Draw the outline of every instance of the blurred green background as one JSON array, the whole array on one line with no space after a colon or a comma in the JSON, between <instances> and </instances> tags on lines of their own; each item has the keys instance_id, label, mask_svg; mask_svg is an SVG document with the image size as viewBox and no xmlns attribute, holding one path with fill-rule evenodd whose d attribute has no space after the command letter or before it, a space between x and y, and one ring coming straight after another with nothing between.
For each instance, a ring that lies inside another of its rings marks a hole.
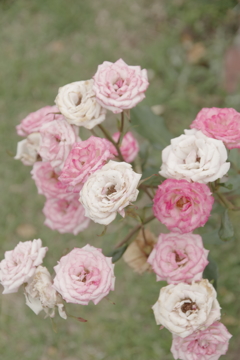
<instances>
[{"instance_id":1,"label":"blurred green background","mask_svg":"<svg viewBox=\"0 0 240 360\"><path fill-rule=\"evenodd\" d=\"M167 126L174 135L180 134L191 122L202 107L233 107L240 112L240 4L235 0L69 0L0 0L0 126L1 174L0 258L4 257L4 251L12 249L18 242L40 237L49 248L45 263L51 269L65 250L89 243L109 251L122 236L118 230L119 222L102 237L96 236L102 232L102 226L93 225L85 232L76 237L72 235L61 235L44 227L42 211L44 197L38 195L30 174L30 167L25 167L10 156L15 153L18 139L14 128L28 113L46 105L52 105L59 87L70 82L91 78L99 65L106 60L114 62L121 57L130 65L140 65L148 70L150 83L144 102L163 115ZM4 360L14 360L18 358L26 360L142 360L173 359L170 353L171 335L167 330L159 330L155 323L151 309L158 296L160 285L151 274L138 275L132 272L122 260L116 264L116 291L109 296L110 301L104 300L97 306L68 306L72 314L88 319L88 323L79 323L71 318L67 322L56 317L57 334L53 331L50 320L44 319L42 314L37 317L26 305L22 293L1 296L0 331L0 357ZM219 267L218 296L222 308L223 322L234 336L228 353L224 358L230 360L239 360L240 344L240 250L238 229L234 241L223 244L210 239L206 245ZM156 236L161 229L157 222L154 226ZM235 224L239 223L236 212Z\"/></svg>"}]
</instances>

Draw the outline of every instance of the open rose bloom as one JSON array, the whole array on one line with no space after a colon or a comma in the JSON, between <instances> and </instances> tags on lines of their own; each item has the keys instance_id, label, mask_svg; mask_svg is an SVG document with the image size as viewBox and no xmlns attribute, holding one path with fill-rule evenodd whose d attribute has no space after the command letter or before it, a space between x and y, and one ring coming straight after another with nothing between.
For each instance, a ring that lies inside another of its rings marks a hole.
<instances>
[{"instance_id":1,"label":"open rose bloom","mask_svg":"<svg viewBox=\"0 0 240 360\"><path fill-rule=\"evenodd\" d=\"M42 247L42 241L39 239L31 241L19 242L17 246L13 250L5 252L5 258L0 263L0 282L4 288L3 294L7 294L17 292L20 286L28 281L35 273L37 268L42 262L48 249L47 247Z\"/></svg>"},{"instance_id":2,"label":"open rose bloom","mask_svg":"<svg viewBox=\"0 0 240 360\"><path fill-rule=\"evenodd\" d=\"M214 108L204 108L198 113L196 118L189 127L191 127L202 131L205 135L215 139L222 140L228 149L240 148L240 113L232 108Z\"/></svg>"},{"instance_id":3,"label":"open rose bloom","mask_svg":"<svg viewBox=\"0 0 240 360\"><path fill-rule=\"evenodd\" d=\"M145 98L145 92L149 86L147 75L147 71L139 66L129 66L121 59L113 63L106 61L99 65L96 73L93 78L94 82L93 88L95 92L97 100L101 106L112 111L112 112L116 114L134 107Z\"/></svg>"},{"instance_id":4,"label":"open rose bloom","mask_svg":"<svg viewBox=\"0 0 240 360\"><path fill-rule=\"evenodd\" d=\"M204 279L199 282L190 284L182 283L175 285L172 284L165 287L161 288L159 298L152 308L154 312L156 323L165 327L173 334L185 338L197 330L203 330L210 326L214 322L220 319L220 307L216 297L217 295L215 290L208 280Z\"/></svg>"},{"instance_id":5,"label":"open rose bloom","mask_svg":"<svg viewBox=\"0 0 240 360\"><path fill-rule=\"evenodd\" d=\"M202 331L197 331L187 337L183 338L177 336L173 336L173 340L172 344L171 351L175 359L186 360L217 360L228 351L229 340L232 336L223 324L219 322L215 322L206 329Z\"/></svg>"},{"instance_id":6,"label":"open rose bloom","mask_svg":"<svg viewBox=\"0 0 240 360\"><path fill-rule=\"evenodd\" d=\"M115 279L114 272L114 264L112 264L112 258L103 255L102 250L89 245L87 245L82 248L75 248L68 254L62 257L58 263L54 268L56 275L54 279L54 288L62 295L63 299L67 302L86 305L92 300L95 305L110 292L114 290Z\"/></svg>"},{"instance_id":7,"label":"open rose bloom","mask_svg":"<svg viewBox=\"0 0 240 360\"><path fill-rule=\"evenodd\" d=\"M192 183L185 180L167 179L160 185L159 185L154 198L153 213L159 221L166 225L169 230L174 231L178 231L182 233L188 233L201 226L204 226L206 222L207 222L211 212L214 199L207 185L196 182Z\"/></svg>"}]
</instances>

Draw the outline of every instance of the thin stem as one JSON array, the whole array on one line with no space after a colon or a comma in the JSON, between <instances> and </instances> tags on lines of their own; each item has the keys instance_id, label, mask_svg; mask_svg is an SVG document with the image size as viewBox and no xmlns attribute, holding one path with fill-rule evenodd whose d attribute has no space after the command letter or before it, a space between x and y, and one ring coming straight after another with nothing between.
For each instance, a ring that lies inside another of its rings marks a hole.
<instances>
[{"instance_id":1,"label":"thin stem","mask_svg":"<svg viewBox=\"0 0 240 360\"><path fill-rule=\"evenodd\" d=\"M119 159L122 161L124 161L124 159L121 153L120 149L118 145L112 138L108 131L100 124L98 126L99 128L108 140L113 144L117 151Z\"/></svg>"},{"instance_id":2,"label":"thin stem","mask_svg":"<svg viewBox=\"0 0 240 360\"><path fill-rule=\"evenodd\" d=\"M145 225L156 218L153 215L149 217L144 221L143 220L142 224L140 224L134 227L126 237L120 242L115 246L115 248L119 248L120 247L130 240L133 235L140 230L143 226L144 225Z\"/></svg>"},{"instance_id":3,"label":"thin stem","mask_svg":"<svg viewBox=\"0 0 240 360\"><path fill-rule=\"evenodd\" d=\"M221 201L225 206L226 207L230 210L235 210L235 206L221 193L217 191L214 193L218 196Z\"/></svg>"},{"instance_id":4,"label":"thin stem","mask_svg":"<svg viewBox=\"0 0 240 360\"><path fill-rule=\"evenodd\" d=\"M152 201L153 199L153 197L149 191L148 191L147 187L143 186L145 185L141 185L140 184L139 189L142 189L148 196Z\"/></svg>"},{"instance_id":5,"label":"thin stem","mask_svg":"<svg viewBox=\"0 0 240 360\"><path fill-rule=\"evenodd\" d=\"M118 138L117 144L118 146L121 145L124 134L123 129L124 131L124 112L122 112L121 115L121 120L120 133L119 140Z\"/></svg>"},{"instance_id":6,"label":"thin stem","mask_svg":"<svg viewBox=\"0 0 240 360\"><path fill-rule=\"evenodd\" d=\"M94 130L92 129L90 129L90 133L91 132L93 136L98 137L98 136Z\"/></svg>"}]
</instances>

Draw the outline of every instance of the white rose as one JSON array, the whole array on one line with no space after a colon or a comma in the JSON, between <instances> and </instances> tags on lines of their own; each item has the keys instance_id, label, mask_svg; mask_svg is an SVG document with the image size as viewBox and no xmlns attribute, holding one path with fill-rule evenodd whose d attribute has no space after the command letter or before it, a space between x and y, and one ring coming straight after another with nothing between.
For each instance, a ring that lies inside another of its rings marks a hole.
<instances>
[{"instance_id":1,"label":"white rose","mask_svg":"<svg viewBox=\"0 0 240 360\"><path fill-rule=\"evenodd\" d=\"M15 157L14 158L22 161L24 165L28 165L30 166L34 164L37 160L38 152L40 147L41 135L37 132L36 132L27 136L27 138L17 143L17 153Z\"/></svg>"},{"instance_id":2,"label":"white rose","mask_svg":"<svg viewBox=\"0 0 240 360\"><path fill-rule=\"evenodd\" d=\"M53 317L55 316L55 309L57 305L59 314L62 318L66 319L67 317L66 312L65 314L62 298L52 286L52 279L50 274L46 267L38 266L38 267L34 276L29 282L25 289L26 304L38 315L39 312L43 310L47 313L48 316Z\"/></svg>"},{"instance_id":3,"label":"white rose","mask_svg":"<svg viewBox=\"0 0 240 360\"><path fill-rule=\"evenodd\" d=\"M227 157L227 151L222 141L205 136L202 132L195 129L190 130L184 130L185 134L171 140L171 144L164 149L162 153L162 163L160 175L167 178L184 179L195 182L206 183L214 181L226 174L230 167L230 163L226 163Z\"/></svg>"},{"instance_id":4,"label":"white rose","mask_svg":"<svg viewBox=\"0 0 240 360\"><path fill-rule=\"evenodd\" d=\"M58 94L55 101L60 111L65 117L69 123L79 126L83 126L88 129L91 129L98 124L104 121L105 119L106 110L96 101L95 93L93 90L93 80L88 80L86 81L79 81L71 83L59 88Z\"/></svg>"},{"instance_id":5,"label":"white rose","mask_svg":"<svg viewBox=\"0 0 240 360\"><path fill-rule=\"evenodd\" d=\"M106 225L110 224L115 218L118 212L123 218L125 215L124 208L137 198L139 192L137 189L138 183L142 175L134 172L130 164L123 162L119 163L111 160L99 170L92 174L85 183L80 193L80 201L85 209L85 215L94 221L94 222Z\"/></svg>"},{"instance_id":6,"label":"white rose","mask_svg":"<svg viewBox=\"0 0 240 360\"><path fill-rule=\"evenodd\" d=\"M171 284L161 289L158 301L154 304L153 309L157 325L162 325L174 334L183 338L191 334L197 330L203 330L210 326L215 321L220 319L220 307L216 297L216 291L206 278L199 282L190 284L182 283L175 285Z\"/></svg>"}]
</instances>

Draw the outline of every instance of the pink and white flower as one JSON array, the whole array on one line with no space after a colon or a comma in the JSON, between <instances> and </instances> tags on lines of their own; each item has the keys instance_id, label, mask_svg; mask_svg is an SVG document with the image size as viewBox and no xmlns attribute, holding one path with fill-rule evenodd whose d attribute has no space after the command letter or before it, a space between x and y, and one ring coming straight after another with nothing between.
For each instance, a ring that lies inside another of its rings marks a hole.
<instances>
[{"instance_id":1,"label":"pink and white flower","mask_svg":"<svg viewBox=\"0 0 240 360\"><path fill-rule=\"evenodd\" d=\"M88 227L90 220L84 214L84 208L78 200L78 196L70 194L68 196L62 199L54 198L47 199L47 200L43 209L43 212L46 217L44 224L53 230L57 230L61 233L72 233L75 235L84 230Z\"/></svg>"},{"instance_id":2,"label":"pink and white flower","mask_svg":"<svg viewBox=\"0 0 240 360\"><path fill-rule=\"evenodd\" d=\"M202 279L203 272L208 263L207 258L209 251L204 248L201 236L191 233L185 234L170 233L166 234L160 234L158 241L151 253L148 259L148 262L157 276L157 281L165 280L170 284L176 284L183 282L191 283L193 281L198 281Z\"/></svg>"},{"instance_id":3,"label":"pink and white flower","mask_svg":"<svg viewBox=\"0 0 240 360\"><path fill-rule=\"evenodd\" d=\"M30 133L39 132L41 127L44 123L46 123L50 122L54 120L63 119L63 115L57 113L59 113L59 109L55 106L46 106L34 112L30 113L27 117L22 120L20 124L16 126L16 128L18 135L22 136L26 136L32 134Z\"/></svg>"},{"instance_id":4,"label":"pink and white flower","mask_svg":"<svg viewBox=\"0 0 240 360\"><path fill-rule=\"evenodd\" d=\"M120 113L124 110L130 109L134 107L145 98L145 92L147 89L149 84L146 69L141 70L140 66L129 66L121 59L113 63L106 61L99 65L96 73L93 78L94 82L93 89L95 92L97 100L101 106L110 110L114 113Z\"/></svg>"},{"instance_id":5,"label":"pink and white flower","mask_svg":"<svg viewBox=\"0 0 240 360\"><path fill-rule=\"evenodd\" d=\"M61 120L55 120L49 123L44 124L40 129L41 139L41 143L39 153L43 161L50 162L51 166L58 171L62 169L65 161L74 143L81 141L77 134L77 128L72 126L68 124L66 120L59 119Z\"/></svg>"},{"instance_id":6,"label":"pink and white flower","mask_svg":"<svg viewBox=\"0 0 240 360\"><path fill-rule=\"evenodd\" d=\"M165 225L170 231L178 231L182 233L188 233L201 226L205 225L209 218L214 200L209 188L206 184L196 183L198 182L192 183L185 180L167 179L160 185L159 185L153 200L153 212L157 219Z\"/></svg>"},{"instance_id":7,"label":"pink and white flower","mask_svg":"<svg viewBox=\"0 0 240 360\"><path fill-rule=\"evenodd\" d=\"M17 143L17 153L14 159L21 160L23 164L27 166L31 166L37 161L39 153L41 139L41 135L40 134L36 132L37 133L31 133L31 134L27 136L27 138Z\"/></svg>"},{"instance_id":8,"label":"pink and white flower","mask_svg":"<svg viewBox=\"0 0 240 360\"><path fill-rule=\"evenodd\" d=\"M75 192L79 192L82 188L83 185L91 174L100 169L106 164L109 159L114 158L113 150L112 145L108 140L92 136L89 139L78 143L74 144L71 151L68 156L63 169L59 178L60 181L67 186L71 190Z\"/></svg>"},{"instance_id":9,"label":"pink and white flower","mask_svg":"<svg viewBox=\"0 0 240 360\"><path fill-rule=\"evenodd\" d=\"M133 162L137 155L139 151L139 145L137 141L131 132L127 132L124 136L122 140L122 142L120 146L120 150L123 156L124 160L125 161L130 163ZM115 142L117 142L118 141L120 136L120 132L116 132L118 133L114 133L112 137ZM114 152L117 156L116 150L114 147Z\"/></svg>"},{"instance_id":10,"label":"pink and white flower","mask_svg":"<svg viewBox=\"0 0 240 360\"><path fill-rule=\"evenodd\" d=\"M189 127L191 127L202 131L205 135L215 139L222 140L228 149L240 148L240 113L232 108L214 108L204 108L198 113L196 118Z\"/></svg>"},{"instance_id":11,"label":"pink and white flower","mask_svg":"<svg viewBox=\"0 0 240 360\"><path fill-rule=\"evenodd\" d=\"M228 351L229 340L232 336L227 329L223 324L219 322L215 322L206 329L202 331L197 331L187 337L183 338L177 336L173 336L173 340L171 349L174 359L187 360L217 360Z\"/></svg>"},{"instance_id":12,"label":"pink and white flower","mask_svg":"<svg viewBox=\"0 0 240 360\"><path fill-rule=\"evenodd\" d=\"M17 292L20 286L25 283L34 275L38 266L42 263L48 249L47 247L42 247L42 241L39 239L31 241L19 242L17 246L13 250L5 252L5 257L0 263L0 282L4 288L3 294L7 294Z\"/></svg>"},{"instance_id":13,"label":"pink and white flower","mask_svg":"<svg viewBox=\"0 0 240 360\"><path fill-rule=\"evenodd\" d=\"M75 248L68 254L62 257L58 263L54 268L56 275L54 279L54 288L62 295L63 299L67 302L86 305L92 300L95 305L112 290L113 292L114 288L115 279L114 272L114 264L112 264L112 258L103 255L102 250L89 245L87 245L82 248Z\"/></svg>"}]
</instances>

